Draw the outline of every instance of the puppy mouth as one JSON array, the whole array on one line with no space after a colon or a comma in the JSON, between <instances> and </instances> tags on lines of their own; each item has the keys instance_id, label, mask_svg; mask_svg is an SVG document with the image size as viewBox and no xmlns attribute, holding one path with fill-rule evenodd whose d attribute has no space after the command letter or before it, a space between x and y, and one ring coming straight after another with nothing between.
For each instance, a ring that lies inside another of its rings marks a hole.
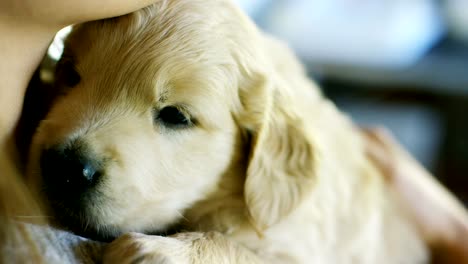
<instances>
[{"instance_id":1,"label":"puppy mouth","mask_svg":"<svg viewBox=\"0 0 468 264\"><path fill-rule=\"evenodd\" d=\"M71 207L62 201L49 200L49 203L53 212L54 218L53 224L60 228L70 231L79 236L96 241L108 243L115 239L126 232L134 231L137 232L142 232L138 230L128 230L124 231L111 225L107 225L102 223L98 224L96 220L99 217L94 217L90 214L86 212L85 204L82 204L80 209ZM144 233L149 235L168 236L179 232L186 229L185 225L179 221L163 229L145 231Z\"/></svg>"},{"instance_id":2,"label":"puppy mouth","mask_svg":"<svg viewBox=\"0 0 468 264\"><path fill-rule=\"evenodd\" d=\"M84 195L75 199L69 199L56 197L52 194L47 192L47 188L45 188L46 192L46 196L51 210L54 217L52 223L60 228L70 231L77 235L101 242L108 242L113 240L117 235L114 229L102 225L98 225L96 219L89 212L88 206L91 204L97 205L98 201L91 202L91 198Z\"/></svg>"},{"instance_id":3,"label":"puppy mouth","mask_svg":"<svg viewBox=\"0 0 468 264\"><path fill-rule=\"evenodd\" d=\"M52 224L62 229L70 231L77 235L96 241L105 242L110 242L126 232L134 231L135 232L142 232L149 235L167 236L187 229L183 219L179 220L172 224L161 226L161 228L156 228L143 231L141 230L124 230L120 227L115 226L106 222L106 217L102 215L97 215L92 212L101 211L110 200L104 193L100 192L98 186L89 191L78 196L65 197L49 190L45 185L43 190L52 214Z\"/></svg>"}]
</instances>

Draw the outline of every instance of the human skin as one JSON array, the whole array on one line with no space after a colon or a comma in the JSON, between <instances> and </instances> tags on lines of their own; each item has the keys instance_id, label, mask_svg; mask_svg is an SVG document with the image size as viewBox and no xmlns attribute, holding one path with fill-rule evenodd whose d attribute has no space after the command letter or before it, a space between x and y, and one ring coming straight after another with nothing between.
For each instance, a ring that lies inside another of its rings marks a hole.
<instances>
[{"instance_id":1,"label":"human skin","mask_svg":"<svg viewBox=\"0 0 468 264\"><path fill-rule=\"evenodd\" d=\"M157 0L30 0L0 0L0 111L0 156L4 160L1 162L13 163L12 139L13 132L20 115L25 92L28 83L46 51L56 32L65 26L86 21L99 19L121 15L134 11L150 4Z\"/></svg>"}]
</instances>

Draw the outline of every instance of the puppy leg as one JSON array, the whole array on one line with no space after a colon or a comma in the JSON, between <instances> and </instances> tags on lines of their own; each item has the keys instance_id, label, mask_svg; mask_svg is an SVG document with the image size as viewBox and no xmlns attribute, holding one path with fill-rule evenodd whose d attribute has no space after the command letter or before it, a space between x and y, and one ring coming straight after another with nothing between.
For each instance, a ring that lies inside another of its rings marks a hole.
<instances>
[{"instance_id":1,"label":"puppy leg","mask_svg":"<svg viewBox=\"0 0 468 264\"><path fill-rule=\"evenodd\" d=\"M186 233L180 233L169 237L153 236L135 233L130 233L122 236L107 246L103 260L104 263L188 263L199 264L206 263L262 263L262 261L252 252L235 242L230 240L221 234L216 232L201 233L197 232L190 232Z\"/></svg>"}]
</instances>

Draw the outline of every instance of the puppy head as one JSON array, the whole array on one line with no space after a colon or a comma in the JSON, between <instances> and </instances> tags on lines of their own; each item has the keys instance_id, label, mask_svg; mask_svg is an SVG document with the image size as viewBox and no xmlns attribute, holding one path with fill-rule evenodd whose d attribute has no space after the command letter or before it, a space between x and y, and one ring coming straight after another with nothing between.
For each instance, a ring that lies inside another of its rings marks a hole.
<instances>
[{"instance_id":1,"label":"puppy head","mask_svg":"<svg viewBox=\"0 0 468 264\"><path fill-rule=\"evenodd\" d=\"M33 185L42 186L52 206L69 226L79 229L87 228L91 232L112 236L128 231L162 231L180 218L184 209L214 189L218 180L231 162L238 133L231 113L236 83L231 78L230 68L232 63L221 45L210 45L217 42L216 35L202 18L191 18L189 22L183 15L197 14L197 5L162 3L129 16L84 24L75 28L66 41L66 50L58 66L56 84L58 92L62 93L40 126L34 140L31 159L30 174Z\"/></svg>"},{"instance_id":2,"label":"puppy head","mask_svg":"<svg viewBox=\"0 0 468 264\"><path fill-rule=\"evenodd\" d=\"M295 207L308 187L311 157L311 149L299 123L274 96L281 96L275 81L269 79L271 67L262 55L262 47L258 43L256 29L236 9L222 1L213 2L208 10L204 1L161 1L150 7L130 15L103 21L92 22L77 26L67 38L65 52L58 66L56 81L57 92L61 94L40 126L34 138L28 175L32 186L41 186L61 222L73 229L87 235L111 238L128 231L152 232L163 231L183 217L184 210L217 190L219 181L225 174L242 169L242 156L250 156L247 172L240 172L235 176L242 180L247 173L244 193L250 217L258 228L264 228L278 221ZM243 154L242 134L252 134L252 151Z\"/></svg>"}]
</instances>

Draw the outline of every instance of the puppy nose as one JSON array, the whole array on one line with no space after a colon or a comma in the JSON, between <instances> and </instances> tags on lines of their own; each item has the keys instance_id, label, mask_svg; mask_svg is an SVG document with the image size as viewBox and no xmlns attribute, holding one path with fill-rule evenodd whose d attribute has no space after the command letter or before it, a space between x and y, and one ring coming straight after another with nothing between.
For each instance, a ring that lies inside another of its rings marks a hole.
<instances>
[{"instance_id":1,"label":"puppy nose","mask_svg":"<svg viewBox=\"0 0 468 264\"><path fill-rule=\"evenodd\" d=\"M97 162L91 158L83 151L79 148L69 147L65 148L55 147L43 151L40 161L41 171L43 177L45 190L52 194L63 196L69 196L83 193L96 184L101 175Z\"/></svg>"}]
</instances>

